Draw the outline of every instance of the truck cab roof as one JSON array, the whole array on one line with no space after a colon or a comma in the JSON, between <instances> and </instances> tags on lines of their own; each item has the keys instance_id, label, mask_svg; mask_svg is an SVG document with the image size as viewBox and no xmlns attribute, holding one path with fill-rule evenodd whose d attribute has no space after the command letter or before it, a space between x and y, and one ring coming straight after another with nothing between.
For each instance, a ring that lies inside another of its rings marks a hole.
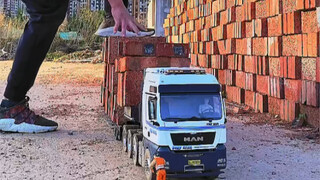
<instances>
[{"instance_id":1,"label":"truck cab roof","mask_svg":"<svg viewBox=\"0 0 320 180\"><path fill-rule=\"evenodd\" d=\"M200 68L185 68L172 67L168 68L149 68L145 69L145 83L149 83L153 85L178 85L191 84L189 85L195 84L193 85L200 84L215 84L219 85L219 83L216 78L216 77L211 74L206 74L205 70Z\"/></svg>"}]
</instances>

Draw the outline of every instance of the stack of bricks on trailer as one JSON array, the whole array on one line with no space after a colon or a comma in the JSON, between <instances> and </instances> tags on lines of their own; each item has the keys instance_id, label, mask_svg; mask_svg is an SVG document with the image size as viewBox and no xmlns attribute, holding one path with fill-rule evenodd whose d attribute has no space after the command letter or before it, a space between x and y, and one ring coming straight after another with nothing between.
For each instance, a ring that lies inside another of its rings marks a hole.
<instances>
[{"instance_id":1,"label":"stack of bricks on trailer","mask_svg":"<svg viewBox=\"0 0 320 180\"><path fill-rule=\"evenodd\" d=\"M185 44L172 44L166 43L166 39L163 37L133 37L129 38L121 37L111 37L106 38L102 46L103 53L102 57L105 63L105 75L103 85L102 102L105 108L105 111L114 123L122 126L125 122L123 116L125 107L130 107L130 109L137 109L141 100L143 76L144 75L143 71L145 68L160 67L190 67L189 49L189 45Z\"/></svg>"},{"instance_id":2,"label":"stack of bricks on trailer","mask_svg":"<svg viewBox=\"0 0 320 180\"><path fill-rule=\"evenodd\" d=\"M224 87L228 99L240 104L245 104L258 111L270 113L290 122L300 115L306 115L308 124L320 127L319 91L320 74L320 0L173 0L170 11L164 25L167 42L174 43L189 43L190 49L192 66L202 67L213 73Z\"/></svg>"}]
</instances>

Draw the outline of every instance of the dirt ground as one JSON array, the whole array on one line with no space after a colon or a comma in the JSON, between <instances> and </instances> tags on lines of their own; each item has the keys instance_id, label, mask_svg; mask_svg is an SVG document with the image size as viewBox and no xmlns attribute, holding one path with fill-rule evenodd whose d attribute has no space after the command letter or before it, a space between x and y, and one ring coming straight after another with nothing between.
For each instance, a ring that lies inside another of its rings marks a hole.
<instances>
[{"instance_id":1,"label":"dirt ground","mask_svg":"<svg viewBox=\"0 0 320 180\"><path fill-rule=\"evenodd\" d=\"M110 126L106 121L106 117L100 104L100 89L99 82L103 76L103 64L76 64L44 63L39 74L36 84L28 94L31 98L30 105L36 112L57 121L60 125L58 131L45 134L12 134L4 133L0 134L0 179L108 179L112 180L121 179L131 179L135 180L144 179L142 168L136 167L132 163L121 150L121 143L113 139L113 132ZM317 140L305 138L304 134L297 130L292 130L285 125L264 122L273 118L265 114L259 115L251 114L232 114L228 115L227 132L227 154L228 162L226 171L218 179L320 179L320 146ZM6 83L5 80L12 62L0 62L0 94L2 95ZM261 119L266 120L261 123Z\"/></svg>"}]
</instances>

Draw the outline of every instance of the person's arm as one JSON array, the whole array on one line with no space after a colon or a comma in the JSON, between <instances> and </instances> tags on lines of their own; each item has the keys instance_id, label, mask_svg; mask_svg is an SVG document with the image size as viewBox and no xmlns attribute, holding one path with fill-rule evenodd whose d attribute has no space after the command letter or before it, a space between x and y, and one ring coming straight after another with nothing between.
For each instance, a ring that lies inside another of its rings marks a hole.
<instances>
[{"instance_id":1,"label":"person's arm","mask_svg":"<svg viewBox=\"0 0 320 180\"><path fill-rule=\"evenodd\" d=\"M156 162L155 157L152 162L150 164L150 169L154 174L154 168L156 164Z\"/></svg>"},{"instance_id":2,"label":"person's arm","mask_svg":"<svg viewBox=\"0 0 320 180\"><path fill-rule=\"evenodd\" d=\"M136 20L131 16L123 3L123 1L121 0L108 0L111 6L111 10L115 23L114 31L115 33L119 30L120 26L122 31L122 36L125 36L126 34L126 30L132 31L138 34L139 34L140 30L145 30L145 28L143 26L136 22Z\"/></svg>"}]
</instances>

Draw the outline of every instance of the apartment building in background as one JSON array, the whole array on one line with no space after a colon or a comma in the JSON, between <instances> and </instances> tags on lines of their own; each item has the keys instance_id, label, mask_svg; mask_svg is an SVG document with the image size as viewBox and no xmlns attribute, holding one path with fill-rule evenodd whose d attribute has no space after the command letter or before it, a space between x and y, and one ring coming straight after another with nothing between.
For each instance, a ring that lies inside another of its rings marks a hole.
<instances>
[{"instance_id":1,"label":"apartment building in background","mask_svg":"<svg viewBox=\"0 0 320 180\"><path fill-rule=\"evenodd\" d=\"M105 8L105 0L70 0L69 2L69 6L68 10L67 15L68 18L76 16L82 9L90 9L92 11L97 11L104 10Z\"/></svg>"},{"instance_id":2,"label":"apartment building in background","mask_svg":"<svg viewBox=\"0 0 320 180\"><path fill-rule=\"evenodd\" d=\"M105 1L107 0L69 0L69 6L67 12L67 18L75 17L78 13L79 14L82 9L89 9L92 11L101 11L105 10ZM129 0L129 4L128 9L129 13L135 17L138 22L146 26L147 26L148 22L148 8L154 13L155 8L150 8L149 3L153 4L153 7L156 3L151 3L155 0ZM20 0L0 0L0 13L4 14L8 17L15 17L17 16L19 12L21 12L25 15L27 15L26 11L26 7L24 3Z\"/></svg>"},{"instance_id":3,"label":"apartment building in background","mask_svg":"<svg viewBox=\"0 0 320 180\"><path fill-rule=\"evenodd\" d=\"M20 0L0 0L0 13L4 14L9 17L16 17L19 13L19 12L23 14L24 15L26 15L26 7L24 3Z\"/></svg>"}]
</instances>

